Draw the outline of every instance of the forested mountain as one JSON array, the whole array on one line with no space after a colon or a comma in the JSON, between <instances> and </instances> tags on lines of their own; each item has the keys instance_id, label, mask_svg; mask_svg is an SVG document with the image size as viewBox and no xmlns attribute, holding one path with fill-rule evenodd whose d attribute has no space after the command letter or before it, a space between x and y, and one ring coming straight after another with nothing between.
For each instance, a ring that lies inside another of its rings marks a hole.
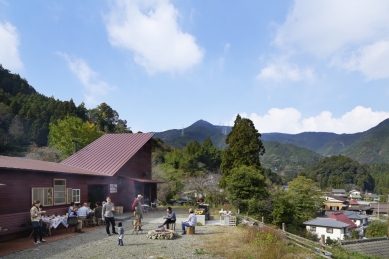
<instances>
[{"instance_id":1,"label":"forested mountain","mask_svg":"<svg viewBox=\"0 0 389 259\"><path fill-rule=\"evenodd\" d=\"M352 134L340 134L321 132L307 132L296 134L270 133L261 133L261 139L266 146L268 141L275 141L284 144L291 144L295 146L308 149L317 153L323 156L328 156L342 154L351 158L363 164L389 163L389 119L386 119L378 125L364 132ZM226 146L225 141L226 135L222 133L224 129L228 133L231 131L231 127L223 126L216 126L202 120L196 122L192 125L184 129L184 136L182 136L182 130L172 130L156 133L156 137L161 139L168 144L173 146L182 148L190 141L197 141L201 143L209 136L216 147L222 149Z\"/></svg>"},{"instance_id":2,"label":"forested mountain","mask_svg":"<svg viewBox=\"0 0 389 259\"><path fill-rule=\"evenodd\" d=\"M355 186L357 186L359 190L374 190L374 180L367 168L361 165L357 162L348 157L340 155L325 158L307 167L298 174L305 176L314 180L319 183L321 188L325 188L329 187L334 188L345 188L347 187L352 188Z\"/></svg>"},{"instance_id":3,"label":"forested mountain","mask_svg":"<svg viewBox=\"0 0 389 259\"><path fill-rule=\"evenodd\" d=\"M0 154L16 155L32 142L39 146L46 146L48 141L49 127L50 123L55 123L68 117L75 117L79 118L83 121L89 121L97 126L100 131L105 132L128 132L126 121L119 119L119 114L108 105L103 103L93 109L87 110L83 102L76 106L72 99L68 101L63 101L40 94L30 85L26 79L21 78L18 74L14 74L0 65Z\"/></svg>"},{"instance_id":4,"label":"forested mountain","mask_svg":"<svg viewBox=\"0 0 389 259\"><path fill-rule=\"evenodd\" d=\"M175 129L162 132L155 133L155 138L159 138L168 144L174 147L179 148L185 148L186 144L192 141L196 141L202 143L209 137L216 148L221 149L226 147L225 141L226 135L222 133L225 128L227 134L231 131L231 127L220 126L216 126L209 123L203 120L199 120L190 126L186 128L182 129ZM181 133L184 132L184 134Z\"/></svg>"},{"instance_id":5,"label":"forested mountain","mask_svg":"<svg viewBox=\"0 0 389 259\"><path fill-rule=\"evenodd\" d=\"M278 142L274 141L263 141L266 150L265 154L261 158L261 163L265 168L269 168L273 171L279 173L287 181L296 176L299 171L308 166L318 161L323 158L321 155L305 148L298 147L291 144L282 144Z\"/></svg>"}]
</instances>

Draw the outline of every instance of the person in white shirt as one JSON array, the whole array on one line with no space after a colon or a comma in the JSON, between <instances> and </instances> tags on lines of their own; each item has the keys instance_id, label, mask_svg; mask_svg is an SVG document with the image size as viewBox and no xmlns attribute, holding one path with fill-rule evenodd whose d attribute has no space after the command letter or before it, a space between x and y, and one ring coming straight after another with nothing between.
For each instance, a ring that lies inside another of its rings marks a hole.
<instances>
[{"instance_id":1,"label":"person in white shirt","mask_svg":"<svg viewBox=\"0 0 389 259\"><path fill-rule=\"evenodd\" d=\"M73 211L75 203L73 201L72 203L71 201L70 206L68 209L68 214L69 216L72 211Z\"/></svg>"},{"instance_id":2,"label":"person in white shirt","mask_svg":"<svg viewBox=\"0 0 389 259\"><path fill-rule=\"evenodd\" d=\"M192 226L190 227L196 226L197 222L197 218L195 214L194 213L194 209L192 208L190 208L189 211L190 214L187 220L183 222L182 223L182 235L184 235L186 234L186 230L185 227L188 226Z\"/></svg>"},{"instance_id":3,"label":"person in white shirt","mask_svg":"<svg viewBox=\"0 0 389 259\"><path fill-rule=\"evenodd\" d=\"M78 218L81 219L86 219L89 213L90 212L88 207L87 204L88 203L84 203L82 207L78 209Z\"/></svg>"}]
</instances>

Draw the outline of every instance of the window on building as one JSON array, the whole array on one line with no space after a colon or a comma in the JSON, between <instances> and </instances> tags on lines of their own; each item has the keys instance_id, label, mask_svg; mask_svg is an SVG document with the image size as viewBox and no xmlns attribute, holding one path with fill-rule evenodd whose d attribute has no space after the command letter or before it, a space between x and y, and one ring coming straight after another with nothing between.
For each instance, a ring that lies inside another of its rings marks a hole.
<instances>
[{"instance_id":1,"label":"window on building","mask_svg":"<svg viewBox=\"0 0 389 259\"><path fill-rule=\"evenodd\" d=\"M80 203L81 202L80 199L80 189L73 189L72 192L72 201L76 203Z\"/></svg>"},{"instance_id":2,"label":"window on building","mask_svg":"<svg viewBox=\"0 0 389 259\"><path fill-rule=\"evenodd\" d=\"M66 203L69 204L72 202L72 188L67 188L66 191Z\"/></svg>"},{"instance_id":3,"label":"window on building","mask_svg":"<svg viewBox=\"0 0 389 259\"><path fill-rule=\"evenodd\" d=\"M326 232L329 233L333 233L333 228L326 228Z\"/></svg>"},{"instance_id":4,"label":"window on building","mask_svg":"<svg viewBox=\"0 0 389 259\"><path fill-rule=\"evenodd\" d=\"M64 179L54 179L54 205L66 204L66 180Z\"/></svg>"},{"instance_id":5,"label":"window on building","mask_svg":"<svg viewBox=\"0 0 389 259\"><path fill-rule=\"evenodd\" d=\"M52 206L53 204L53 188L32 188L32 201L31 203L32 205L34 200L38 200L40 201L42 206Z\"/></svg>"},{"instance_id":6,"label":"window on building","mask_svg":"<svg viewBox=\"0 0 389 259\"><path fill-rule=\"evenodd\" d=\"M316 227L312 226L311 225L310 229L312 232L316 232Z\"/></svg>"}]
</instances>

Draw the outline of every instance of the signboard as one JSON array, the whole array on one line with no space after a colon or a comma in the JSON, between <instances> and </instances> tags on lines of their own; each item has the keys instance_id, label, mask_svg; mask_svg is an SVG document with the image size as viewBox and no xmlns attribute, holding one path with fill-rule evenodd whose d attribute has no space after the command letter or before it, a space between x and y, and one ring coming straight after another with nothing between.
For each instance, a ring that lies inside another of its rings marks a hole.
<instances>
[{"instance_id":1,"label":"signboard","mask_svg":"<svg viewBox=\"0 0 389 259\"><path fill-rule=\"evenodd\" d=\"M117 184L110 184L110 193L117 193Z\"/></svg>"}]
</instances>

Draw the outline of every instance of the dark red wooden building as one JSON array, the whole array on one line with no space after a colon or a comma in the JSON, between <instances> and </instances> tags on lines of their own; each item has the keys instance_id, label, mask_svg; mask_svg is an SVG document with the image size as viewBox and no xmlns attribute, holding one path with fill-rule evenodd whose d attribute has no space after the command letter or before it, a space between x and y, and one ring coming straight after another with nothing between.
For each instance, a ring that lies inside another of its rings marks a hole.
<instances>
[{"instance_id":1,"label":"dark red wooden building","mask_svg":"<svg viewBox=\"0 0 389 259\"><path fill-rule=\"evenodd\" d=\"M0 188L0 225L3 229L7 227L11 230L30 222L29 213L33 199L39 199L45 210L49 214L65 214L71 202L89 202L93 203L104 201L106 196L110 196L116 206L123 206L123 212L131 212L131 205L135 197L139 194L152 200L156 199L157 181L152 180L151 157L151 139L154 133L137 133L135 134L106 134L60 163L55 163L12 157L0 156L0 182L5 185ZM5 234L2 230L0 238Z\"/></svg>"}]
</instances>

